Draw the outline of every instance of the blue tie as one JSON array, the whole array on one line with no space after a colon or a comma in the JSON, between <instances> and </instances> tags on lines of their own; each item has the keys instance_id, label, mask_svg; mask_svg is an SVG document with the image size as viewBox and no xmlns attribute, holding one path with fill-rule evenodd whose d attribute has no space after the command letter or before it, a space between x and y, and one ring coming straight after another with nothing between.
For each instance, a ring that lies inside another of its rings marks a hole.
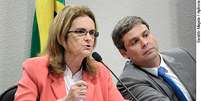
<instances>
[{"instance_id":1,"label":"blue tie","mask_svg":"<svg viewBox=\"0 0 201 101\"><path fill-rule=\"evenodd\" d=\"M176 95L180 100L181 101L188 101L187 95L186 97L183 91L182 93L181 87L180 89L179 87L176 83L171 77L171 76L167 74L167 70L163 67L160 67L158 70L158 76L162 77L165 82L169 84L169 85L174 91Z\"/></svg>"}]
</instances>

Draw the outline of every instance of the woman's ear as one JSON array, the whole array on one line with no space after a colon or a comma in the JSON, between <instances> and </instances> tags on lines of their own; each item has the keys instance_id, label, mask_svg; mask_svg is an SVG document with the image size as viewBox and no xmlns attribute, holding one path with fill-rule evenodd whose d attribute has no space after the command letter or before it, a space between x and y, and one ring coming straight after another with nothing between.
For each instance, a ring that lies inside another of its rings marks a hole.
<instances>
[{"instance_id":1,"label":"woman's ear","mask_svg":"<svg viewBox=\"0 0 201 101\"><path fill-rule=\"evenodd\" d=\"M67 46L67 37L65 36L61 36L59 37L61 38L57 39L61 41L59 42L61 46L63 46L66 50Z\"/></svg>"}]
</instances>

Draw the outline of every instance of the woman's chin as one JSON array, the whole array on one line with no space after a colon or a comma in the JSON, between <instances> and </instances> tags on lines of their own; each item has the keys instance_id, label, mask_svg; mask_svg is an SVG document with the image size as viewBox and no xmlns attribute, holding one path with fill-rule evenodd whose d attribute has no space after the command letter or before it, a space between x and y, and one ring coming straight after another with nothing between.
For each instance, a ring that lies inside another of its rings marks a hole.
<instances>
[{"instance_id":1,"label":"woman's chin","mask_svg":"<svg viewBox=\"0 0 201 101\"><path fill-rule=\"evenodd\" d=\"M86 57L91 55L92 53L92 51L83 51L83 55Z\"/></svg>"}]
</instances>

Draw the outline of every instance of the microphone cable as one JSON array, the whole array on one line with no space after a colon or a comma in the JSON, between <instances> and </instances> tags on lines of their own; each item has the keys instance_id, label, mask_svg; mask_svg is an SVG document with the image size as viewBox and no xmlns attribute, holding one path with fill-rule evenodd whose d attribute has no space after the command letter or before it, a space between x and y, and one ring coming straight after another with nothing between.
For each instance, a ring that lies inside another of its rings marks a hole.
<instances>
[{"instance_id":1,"label":"microphone cable","mask_svg":"<svg viewBox=\"0 0 201 101\"><path fill-rule=\"evenodd\" d=\"M108 66L106 66L102 60L102 58L97 52L93 52L92 55L93 58L97 61L102 63L112 74L120 83L131 96L132 100L131 98L131 101L138 101L128 88L126 86L116 75Z\"/></svg>"}]
</instances>

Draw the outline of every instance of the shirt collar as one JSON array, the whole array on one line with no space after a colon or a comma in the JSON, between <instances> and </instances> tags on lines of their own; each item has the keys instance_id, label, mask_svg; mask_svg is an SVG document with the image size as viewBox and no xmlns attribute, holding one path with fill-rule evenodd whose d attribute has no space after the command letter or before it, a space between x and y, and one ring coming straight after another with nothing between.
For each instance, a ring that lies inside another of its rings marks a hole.
<instances>
[{"instance_id":1,"label":"shirt collar","mask_svg":"<svg viewBox=\"0 0 201 101\"><path fill-rule=\"evenodd\" d=\"M162 66L163 67L167 69L167 66L164 61L161 54L159 52L160 60L160 65L157 67L150 67L152 68L148 67L143 67L142 69L156 76L158 76L158 68Z\"/></svg>"},{"instance_id":2,"label":"shirt collar","mask_svg":"<svg viewBox=\"0 0 201 101\"><path fill-rule=\"evenodd\" d=\"M79 80L82 79L82 66L80 70L73 75L69 67L66 65L66 69L64 73L64 75L70 78L75 80Z\"/></svg>"}]
</instances>

